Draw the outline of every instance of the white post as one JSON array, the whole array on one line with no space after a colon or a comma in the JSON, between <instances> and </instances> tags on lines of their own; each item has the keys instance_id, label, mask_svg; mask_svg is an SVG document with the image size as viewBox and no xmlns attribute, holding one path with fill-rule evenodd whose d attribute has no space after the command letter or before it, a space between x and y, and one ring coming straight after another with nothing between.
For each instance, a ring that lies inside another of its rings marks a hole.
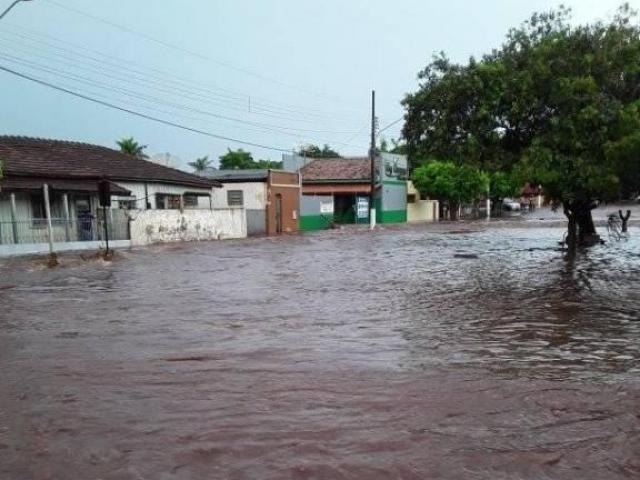
<instances>
[{"instance_id":1,"label":"white post","mask_svg":"<svg viewBox=\"0 0 640 480\"><path fill-rule=\"evenodd\" d=\"M43 184L43 190L45 207L45 211L47 223L48 236L49 246L49 251L51 256L54 257L53 242L53 238L52 223L50 205L50 201L48 184Z\"/></svg>"},{"instance_id":2,"label":"white post","mask_svg":"<svg viewBox=\"0 0 640 480\"><path fill-rule=\"evenodd\" d=\"M374 202L373 193L372 193L369 200L370 202L370 210L369 208L370 214L370 230L374 230L376 226L376 210L374 206Z\"/></svg>"},{"instance_id":3,"label":"white post","mask_svg":"<svg viewBox=\"0 0 640 480\"><path fill-rule=\"evenodd\" d=\"M64 193L62 197L63 203L63 211L65 223L65 237L67 242L71 241L70 240L70 227L71 229L70 220L68 194Z\"/></svg>"},{"instance_id":4,"label":"white post","mask_svg":"<svg viewBox=\"0 0 640 480\"><path fill-rule=\"evenodd\" d=\"M14 245L18 243L18 235L17 214L17 210L15 194L14 192L10 193L10 199L11 215L12 227Z\"/></svg>"},{"instance_id":5,"label":"white post","mask_svg":"<svg viewBox=\"0 0 640 480\"><path fill-rule=\"evenodd\" d=\"M487 221L489 221L491 217L491 213L490 211L491 207L490 192L490 185L488 185L487 188L487 192L486 207L487 211L486 215Z\"/></svg>"}]
</instances>

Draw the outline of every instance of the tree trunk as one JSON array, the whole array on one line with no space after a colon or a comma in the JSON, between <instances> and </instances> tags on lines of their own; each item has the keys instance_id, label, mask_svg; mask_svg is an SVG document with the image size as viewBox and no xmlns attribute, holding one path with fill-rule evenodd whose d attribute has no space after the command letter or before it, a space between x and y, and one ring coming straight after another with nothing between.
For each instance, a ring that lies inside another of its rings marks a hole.
<instances>
[{"instance_id":1,"label":"tree trunk","mask_svg":"<svg viewBox=\"0 0 640 480\"><path fill-rule=\"evenodd\" d=\"M628 231L628 221L630 217L631 214L631 210L627 210L625 215L623 215L622 210L619 210L619 216L621 220L622 224L622 233L627 233Z\"/></svg>"},{"instance_id":2,"label":"tree trunk","mask_svg":"<svg viewBox=\"0 0 640 480\"><path fill-rule=\"evenodd\" d=\"M568 247L572 249L579 247L591 246L601 241L596 231L592 216L592 211L595 206L592 202L571 202L563 204L564 212L568 219L568 232L566 242Z\"/></svg>"},{"instance_id":3,"label":"tree trunk","mask_svg":"<svg viewBox=\"0 0 640 480\"><path fill-rule=\"evenodd\" d=\"M450 220L454 221L459 219L458 218L459 203L451 201L449 203L450 210L449 208Z\"/></svg>"}]
</instances>

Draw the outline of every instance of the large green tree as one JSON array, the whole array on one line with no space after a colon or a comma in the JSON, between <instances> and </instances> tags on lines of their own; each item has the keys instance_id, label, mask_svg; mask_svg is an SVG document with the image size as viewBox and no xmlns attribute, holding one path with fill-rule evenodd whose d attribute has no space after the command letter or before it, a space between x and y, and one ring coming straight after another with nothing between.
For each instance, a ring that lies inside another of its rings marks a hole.
<instances>
[{"instance_id":1,"label":"large green tree","mask_svg":"<svg viewBox=\"0 0 640 480\"><path fill-rule=\"evenodd\" d=\"M457 216L458 208L462 203L469 203L475 201L486 191L489 180L488 175L473 166L463 164L458 165L450 161L443 161L431 160L413 170L411 178L414 184L421 194L439 200L442 204L446 203L449 208L450 219L455 220Z\"/></svg>"},{"instance_id":2,"label":"large green tree","mask_svg":"<svg viewBox=\"0 0 640 480\"><path fill-rule=\"evenodd\" d=\"M569 221L569 245L590 244L597 239L591 212L599 200L613 199L624 189L631 191L640 187L640 177L627 174L638 171L640 159L639 113L640 85L640 31L635 14L625 5L611 22L572 27L569 23L570 12L563 8L547 13L533 15L529 21L509 33L503 46L478 60L472 59L465 65L454 64L441 54L420 73L420 90L405 97L406 121L403 132L412 159L435 157L452 159L456 162L475 165L488 171L518 171L522 178L542 184L546 195L565 213Z\"/></svg>"},{"instance_id":3,"label":"large green tree","mask_svg":"<svg viewBox=\"0 0 640 480\"><path fill-rule=\"evenodd\" d=\"M242 149L234 150L228 149L227 153L219 157L220 161L220 169L238 170L257 169L282 169L282 162L267 160L254 160L252 154Z\"/></svg>"},{"instance_id":4,"label":"large green tree","mask_svg":"<svg viewBox=\"0 0 640 480\"><path fill-rule=\"evenodd\" d=\"M148 157L144 150L147 148L147 145L142 145L135 141L133 137L127 137L129 138L124 138L116 142L119 147L121 152L135 157L141 159L147 159Z\"/></svg>"}]
</instances>

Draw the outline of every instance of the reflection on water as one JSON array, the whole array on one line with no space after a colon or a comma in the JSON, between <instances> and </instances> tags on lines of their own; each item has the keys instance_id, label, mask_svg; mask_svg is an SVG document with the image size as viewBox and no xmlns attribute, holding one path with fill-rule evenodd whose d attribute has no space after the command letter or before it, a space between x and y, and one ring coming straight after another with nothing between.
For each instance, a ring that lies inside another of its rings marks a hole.
<instances>
[{"instance_id":1,"label":"reflection on water","mask_svg":"<svg viewBox=\"0 0 640 480\"><path fill-rule=\"evenodd\" d=\"M640 362L640 231L632 229L630 241L600 246L571 258L557 248L561 229L501 228L449 231L444 226L430 231L413 228L377 232L329 232L291 238L165 246L130 252L112 264L80 262L52 271L21 263L0 264L0 478L328 478L637 478L640 474Z\"/></svg>"},{"instance_id":2,"label":"reflection on water","mask_svg":"<svg viewBox=\"0 0 640 480\"><path fill-rule=\"evenodd\" d=\"M557 230L538 231L511 230L498 232L501 238L496 246L496 231L461 235L453 242L448 238L442 240L441 251L454 250L478 254L478 259L458 259L446 254L436 258L425 258L425 277L408 282L405 299L408 322L404 332L410 343L414 362L424 363L424 351L431 349L430 361L441 366L460 365L482 365L494 371L517 371L519 376L560 379L591 378L635 381L639 379L640 339L640 259L637 240L612 244L570 256L554 247L558 235Z\"/></svg>"}]
</instances>

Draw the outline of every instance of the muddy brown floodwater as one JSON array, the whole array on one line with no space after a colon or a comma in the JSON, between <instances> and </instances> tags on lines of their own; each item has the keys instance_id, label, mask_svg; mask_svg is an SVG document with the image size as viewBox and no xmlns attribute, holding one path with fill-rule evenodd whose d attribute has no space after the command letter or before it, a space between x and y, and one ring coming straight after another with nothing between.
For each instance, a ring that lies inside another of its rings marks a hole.
<instances>
[{"instance_id":1,"label":"muddy brown floodwater","mask_svg":"<svg viewBox=\"0 0 640 480\"><path fill-rule=\"evenodd\" d=\"M114 263L73 262L53 271L22 262L0 263L0 476L1 480L60 479L152 479L640 479L640 230L632 228L630 240L597 247L571 261L554 248L563 231L553 228L491 228L471 226L461 230L402 228L377 232L337 231L296 237L168 246L122 253Z\"/></svg>"}]
</instances>

